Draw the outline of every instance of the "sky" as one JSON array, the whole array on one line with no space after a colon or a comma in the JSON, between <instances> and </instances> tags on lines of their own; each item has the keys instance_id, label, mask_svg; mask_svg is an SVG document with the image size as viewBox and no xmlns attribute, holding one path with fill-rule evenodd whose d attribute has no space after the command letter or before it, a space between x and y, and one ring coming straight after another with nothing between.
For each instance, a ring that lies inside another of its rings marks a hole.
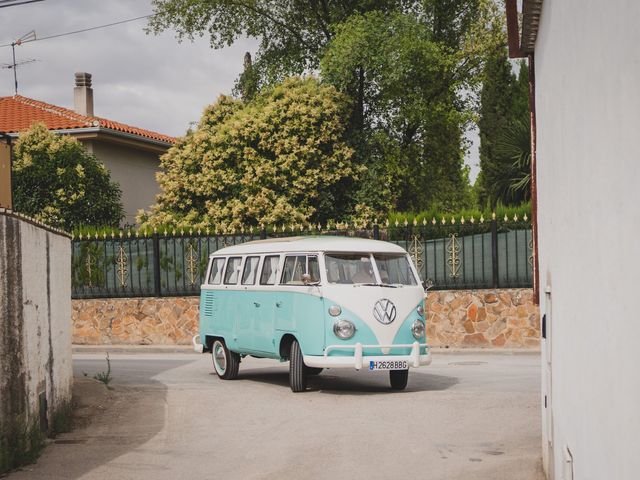
<instances>
[{"instance_id":1,"label":"sky","mask_svg":"<svg viewBox=\"0 0 640 480\"><path fill-rule=\"evenodd\" d=\"M158 35L147 34L143 31L147 21L144 19L103 29L52 39L26 43L16 47L17 62L33 59L37 60L18 68L18 94L68 108L73 108L74 72L92 73L95 115L174 136L182 136L193 122L197 122L204 108L222 94L229 94L242 68L245 51L255 55L258 43L256 39L241 39L229 47L219 50L210 49L207 37L179 43L171 30ZM151 0L45 0L39 2L0 9L0 45L9 43L34 29L38 38L119 21L152 13ZM13 70L0 69L0 96L14 95ZM467 135L474 142L465 162L471 166L472 182L478 174L477 132ZM0 65L11 63L11 47L2 47L0 51Z\"/></svg>"}]
</instances>

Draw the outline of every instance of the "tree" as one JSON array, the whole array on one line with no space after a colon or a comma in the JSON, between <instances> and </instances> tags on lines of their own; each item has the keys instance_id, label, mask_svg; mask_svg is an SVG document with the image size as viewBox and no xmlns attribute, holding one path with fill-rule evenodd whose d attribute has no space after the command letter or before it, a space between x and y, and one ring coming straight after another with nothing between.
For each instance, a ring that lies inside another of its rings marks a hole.
<instances>
[{"instance_id":1,"label":"tree","mask_svg":"<svg viewBox=\"0 0 640 480\"><path fill-rule=\"evenodd\" d=\"M471 85L466 75L460 75L458 58L449 45L436 41L433 26L414 15L396 13L391 15L371 12L364 15L354 15L336 29L336 35L325 51L321 64L322 78L355 99L351 125L358 153L371 168L372 176L364 186L365 203L373 204L382 209L419 210L436 207L451 210L465 206L469 199L466 176L463 167L464 149L463 134L471 112L460 100L458 91Z\"/></svg>"},{"instance_id":2,"label":"tree","mask_svg":"<svg viewBox=\"0 0 640 480\"><path fill-rule=\"evenodd\" d=\"M531 133L529 116L526 115L520 118L516 118L500 135L496 150L498 158L502 159L505 167L505 172L500 178L501 183L498 183L499 197L504 205L518 205L531 199Z\"/></svg>"},{"instance_id":3,"label":"tree","mask_svg":"<svg viewBox=\"0 0 640 480\"><path fill-rule=\"evenodd\" d=\"M528 183L522 181L527 175L527 170L530 165L530 145L528 93L528 69L525 63L520 64L518 77L514 73L504 48L486 63L481 98L480 118L478 124L480 132L480 165L481 171L477 181L479 203L494 207L498 202L507 205L517 204L529 198ZM511 187L519 183L519 187Z\"/></svg>"},{"instance_id":4,"label":"tree","mask_svg":"<svg viewBox=\"0 0 640 480\"><path fill-rule=\"evenodd\" d=\"M106 226L117 226L124 215L121 201L121 192L117 183L111 181L109 172L95 156L87 152L79 141L69 136L59 135L49 132L43 124L35 124L27 131L21 134L15 146L13 168L14 199L15 209L50 225L70 231L75 228L83 225Z\"/></svg>"},{"instance_id":5,"label":"tree","mask_svg":"<svg viewBox=\"0 0 640 480\"><path fill-rule=\"evenodd\" d=\"M390 208L415 209L428 207L458 208L469 199L463 160L466 146L462 134L469 124L484 58L504 41L502 12L494 0L348 0L297 2L286 0L152 0L156 15L150 19L149 31L158 32L174 27L180 39L207 34L213 48L221 48L244 36L257 37L261 43L255 61L241 76L235 90L245 98L248 84L258 89L286 77L320 69L324 80L334 85L352 100L346 131L357 163L369 167L359 186L359 199L373 210L382 212Z\"/></svg>"},{"instance_id":6,"label":"tree","mask_svg":"<svg viewBox=\"0 0 640 480\"><path fill-rule=\"evenodd\" d=\"M347 99L330 86L322 84L313 78L290 78L279 85L260 91L250 103L224 96L206 110L196 130L181 138L161 159L162 172L157 176L162 190L157 203L150 212L141 216L139 220L151 226L166 224L181 226L203 225L235 229L252 226L325 222L329 219L343 218L353 206L352 196L353 185L362 169L352 164L352 151L344 141L344 117L347 111Z\"/></svg>"},{"instance_id":7,"label":"tree","mask_svg":"<svg viewBox=\"0 0 640 480\"><path fill-rule=\"evenodd\" d=\"M323 49L332 38L334 27L347 19L350 15L374 10L389 12L401 7L403 0L317 0L306 2L287 0L152 0L155 15L150 18L148 30L155 33L174 28L180 39L208 35L212 48L220 48L230 45L238 38L253 37L261 40L257 58L253 65L263 85L276 83L291 75L297 75L317 69Z\"/></svg>"},{"instance_id":8,"label":"tree","mask_svg":"<svg viewBox=\"0 0 640 480\"><path fill-rule=\"evenodd\" d=\"M254 68L251 56L249 52L246 52L244 58L244 67L243 71L239 77L233 92L245 101L250 101L256 94L258 90L258 83L259 81L257 73Z\"/></svg>"}]
</instances>

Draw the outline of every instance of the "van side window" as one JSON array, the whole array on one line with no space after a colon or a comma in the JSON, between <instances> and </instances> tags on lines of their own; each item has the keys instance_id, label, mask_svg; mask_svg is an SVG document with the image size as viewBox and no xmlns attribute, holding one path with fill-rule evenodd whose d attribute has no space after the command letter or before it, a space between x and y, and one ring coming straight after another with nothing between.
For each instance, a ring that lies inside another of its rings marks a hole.
<instances>
[{"instance_id":1,"label":"van side window","mask_svg":"<svg viewBox=\"0 0 640 480\"><path fill-rule=\"evenodd\" d=\"M223 269L225 258L214 258L212 262L208 283L210 284L217 285L221 283L222 279Z\"/></svg>"},{"instance_id":2,"label":"van side window","mask_svg":"<svg viewBox=\"0 0 640 480\"><path fill-rule=\"evenodd\" d=\"M279 261L279 255L272 256L266 256L264 260L260 281L260 285L275 285L276 281L276 274Z\"/></svg>"},{"instance_id":3,"label":"van side window","mask_svg":"<svg viewBox=\"0 0 640 480\"><path fill-rule=\"evenodd\" d=\"M246 259L241 282L244 285L254 285L256 280L259 261L261 257L255 256L251 256Z\"/></svg>"},{"instance_id":4,"label":"van side window","mask_svg":"<svg viewBox=\"0 0 640 480\"><path fill-rule=\"evenodd\" d=\"M287 256L285 260L281 282L281 284L290 285L304 285L302 277L304 273L308 273L311 277L310 281L315 283L320 281L319 267L317 256L296 255L294 256Z\"/></svg>"},{"instance_id":5,"label":"van side window","mask_svg":"<svg viewBox=\"0 0 640 480\"><path fill-rule=\"evenodd\" d=\"M291 285L303 285L302 276L305 272L306 255L297 255L295 256L287 256L285 259L281 281L280 284Z\"/></svg>"},{"instance_id":6,"label":"van side window","mask_svg":"<svg viewBox=\"0 0 640 480\"><path fill-rule=\"evenodd\" d=\"M227 284L236 284L238 280L239 273L242 257L230 257L227 263L226 270L225 268L224 283Z\"/></svg>"}]
</instances>

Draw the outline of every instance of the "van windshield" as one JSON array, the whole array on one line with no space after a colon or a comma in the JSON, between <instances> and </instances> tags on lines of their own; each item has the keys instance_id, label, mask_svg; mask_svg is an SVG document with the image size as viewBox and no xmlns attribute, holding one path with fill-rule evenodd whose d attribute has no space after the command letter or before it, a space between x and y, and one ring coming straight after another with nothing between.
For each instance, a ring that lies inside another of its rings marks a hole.
<instances>
[{"instance_id":1,"label":"van windshield","mask_svg":"<svg viewBox=\"0 0 640 480\"><path fill-rule=\"evenodd\" d=\"M329 283L347 284L364 283L375 283L376 281L373 271L371 260L369 255L357 254L329 254L325 256L325 261L327 273L327 279Z\"/></svg>"},{"instance_id":2,"label":"van windshield","mask_svg":"<svg viewBox=\"0 0 640 480\"><path fill-rule=\"evenodd\" d=\"M381 282L385 284L416 285L417 282L410 266L408 258L404 255L380 254L374 254L374 258L380 275Z\"/></svg>"},{"instance_id":3,"label":"van windshield","mask_svg":"<svg viewBox=\"0 0 640 480\"><path fill-rule=\"evenodd\" d=\"M413 273L406 255L390 254L374 254L373 257L380 276L380 283L376 278L370 254L325 254L325 263L328 283L337 284L358 284L391 286L410 285L417 285L417 281Z\"/></svg>"}]
</instances>

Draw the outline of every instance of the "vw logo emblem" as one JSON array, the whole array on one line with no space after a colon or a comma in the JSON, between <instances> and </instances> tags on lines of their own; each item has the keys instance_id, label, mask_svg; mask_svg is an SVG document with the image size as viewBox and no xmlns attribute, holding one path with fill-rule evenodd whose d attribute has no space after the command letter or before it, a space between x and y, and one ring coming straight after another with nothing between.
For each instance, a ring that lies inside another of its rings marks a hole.
<instances>
[{"instance_id":1,"label":"vw logo emblem","mask_svg":"<svg viewBox=\"0 0 640 480\"><path fill-rule=\"evenodd\" d=\"M375 305L373 310L373 314L375 319L382 324L386 325L391 323L395 320L396 316L396 307L390 300L386 299L380 299Z\"/></svg>"}]
</instances>

